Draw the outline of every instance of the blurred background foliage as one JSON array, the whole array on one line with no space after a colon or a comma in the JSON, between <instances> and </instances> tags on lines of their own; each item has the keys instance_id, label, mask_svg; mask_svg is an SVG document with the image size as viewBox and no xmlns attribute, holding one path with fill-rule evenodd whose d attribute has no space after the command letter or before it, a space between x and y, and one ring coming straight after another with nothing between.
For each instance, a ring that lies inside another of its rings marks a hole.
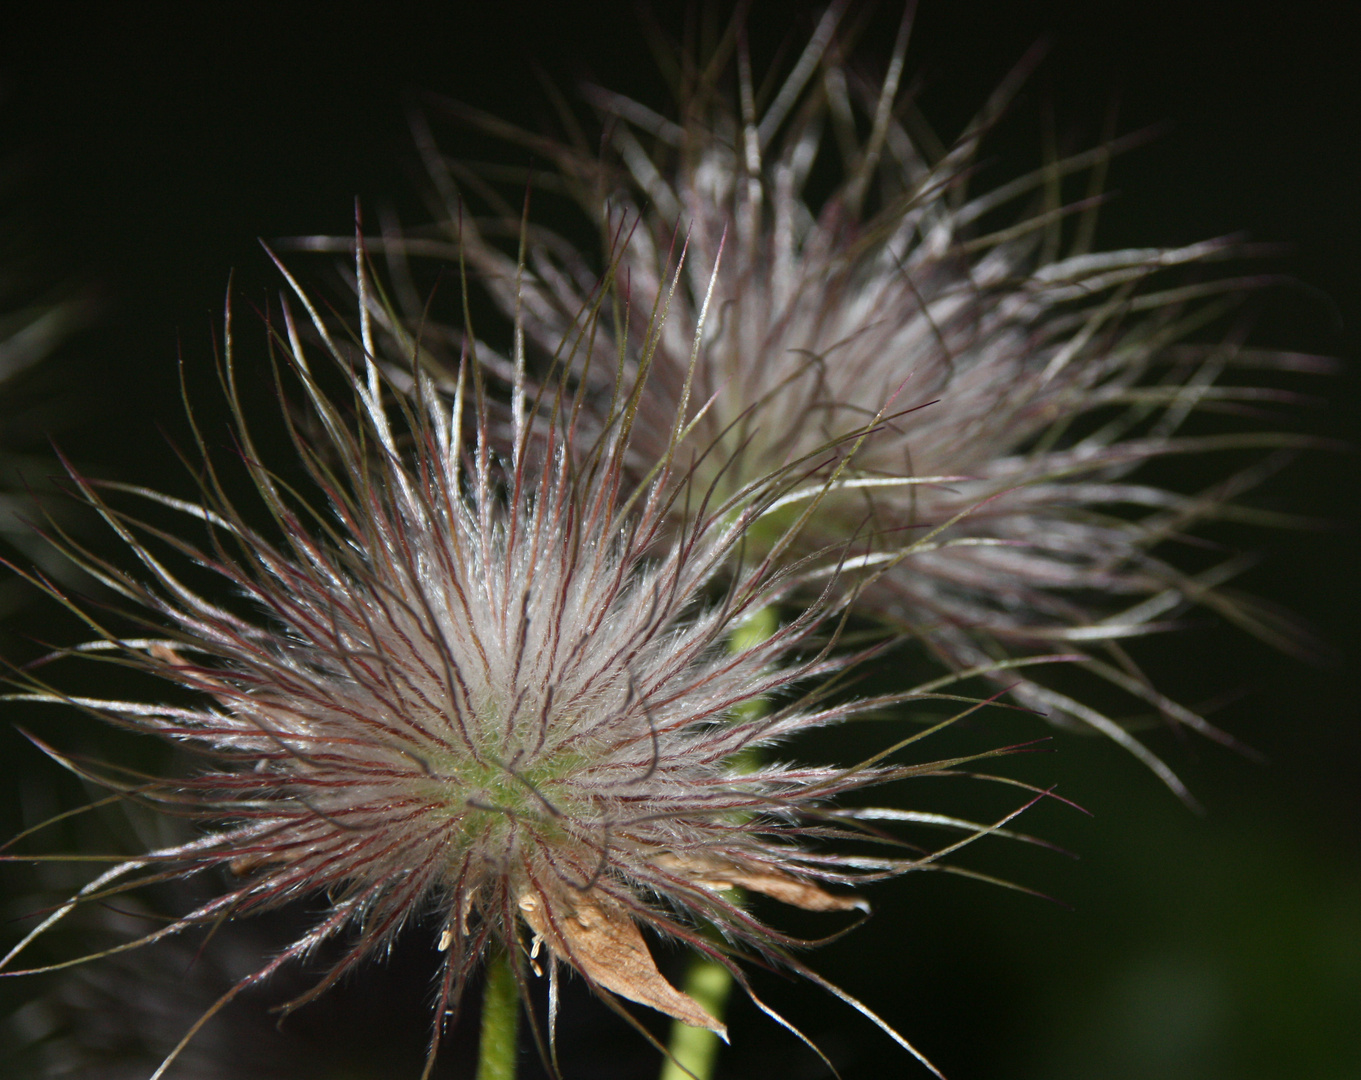
<instances>
[{"instance_id":1,"label":"blurred background foliage","mask_svg":"<svg viewBox=\"0 0 1361 1080\"><path fill-rule=\"evenodd\" d=\"M816 969L873 1005L956 1080L1339 1080L1361 1076L1361 729L1356 701L1358 478L1354 453L1312 453L1267 485L1256 504L1329 519L1329 529L1274 534L1224 527L1213 540L1264 555L1241 584L1309 619L1337 657L1310 667L1208 621L1179 636L1139 642L1138 657L1169 691L1192 704L1219 703L1211 718L1264 756L1264 765L1171 732L1149 735L1208 808L1195 816L1128 757L1103 741L1061 737L1001 770L1059 790L1092 816L1052 803L1026 813L1024 827L1081 857L988 842L960 861L1060 900L1057 904L942 874L916 875L872 890L875 917L813 958ZM668 101L627 0L590 4L490 4L26 5L0 37L0 152L21 154L35 174L18 209L46 264L97 283L100 320L67 340L46 375L63 404L28 415L88 471L191 495L194 483L167 448L188 443L175 366L182 354L190 394L214 444L230 452L211 356L229 270L259 390L256 414L267 430L275 414L255 315L277 285L255 238L350 231L354 202L422 223L420 166L404 118L430 94L446 95L542 131L555 125L540 77L569 90L583 76L661 107ZM1177 244L1229 233L1283 246L1252 266L1282 277L1254 300L1252 343L1354 359L1361 354L1361 87L1353 55L1361 20L1353 6L1308 0L1260 21L1238 3L923 0L909 55L923 112L943 135L953 135L1024 52L1043 38L1050 52L988 150L1000 176L1035 163L1049 118L1062 146L1095 144L1114 105L1120 132L1169 123L1150 144L1115 161L1098 236L1103 246ZM141 967L93 967L75 981L5 980L0 987L0 1073L143 1076L149 1045L179 1037L189 1009L283 933L293 912L221 936L199 959L192 941ZM242 998L185 1063L183 1076L415 1077L427 1022L432 942L414 931L387 958L274 1029L261 1013L302 979ZM757 987L815 1039L849 1079L912 1070L876 1032L808 986L766 976ZM570 1076L655 1076L656 1054L575 986L565 1001L561 1051ZM0 736L0 833L7 835L91 795L6 725ZM817 1058L741 1003L720 1076L822 1076ZM75 715L10 708L9 717L65 749L147 765L168 757ZM133 850L158 826L131 809L65 822L29 850ZM82 634L73 619L36 596L3 626L4 656L16 663ZM6 941L18 933L18 917L87 876L81 868L5 868L0 880ZM1322 384L1323 403L1298 415L1301 427L1361 446L1356 366ZM805 34L817 4L757 2L749 23L757 63ZM918 808L1004 812L1002 794L938 780L899 793ZM951 735L961 747L1045 735L1040 723L999 713ZM182 900L169 894L86 921L82 941L97 941ZM888 2L874 10L859 55L881 69L899 12ZM449 1038L440 1075L470 1076L471 1024ZM865 725L808 755L882 746L883 729ZM444 147L469 156L508 152L445 126ZM59 676L73 690L127 677L96 665ZM678 29L680 5L654 5L660 23ZM829 928L814 918L788 924L815 936ZM117 550L95 530L92 545Z\"/></svg>"}]
</instances>

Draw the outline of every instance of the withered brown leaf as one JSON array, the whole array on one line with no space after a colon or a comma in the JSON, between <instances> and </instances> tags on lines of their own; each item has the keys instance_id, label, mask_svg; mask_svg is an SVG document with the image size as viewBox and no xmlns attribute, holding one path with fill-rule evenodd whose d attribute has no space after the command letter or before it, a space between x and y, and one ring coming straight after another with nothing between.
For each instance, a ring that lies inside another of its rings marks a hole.
<instances>
[{"instance_id":1,"label":"withered brown leaf","mask_svg":"<svg viewBox=\"0 0 1361 1080\"><path fill-rule=\"evenodd\" d=\"M726 1027L703 1010L692 998L671 986L660 973L636 925L626 909L596 887L584 892L563 895L561 904L554 902L552 918L546 916L542 898L536 893L524 893L517 904L528 926L547 943L550 949L581 972L591 982L626 999L654 1008L688 1025L710 1029L726 1040Z\"/></svg>"},{"instance_id":2,"label":"withered brown leaf","mask_svg":"<svg viewBox=\"0 0 1361 1080\"><path fill-rule=\"evenodd\" d=\"M768 896L781 902L810 911L870 910L867 902L855 896L833 894L810 882L770 867L760 866L745 867L704 857L669 853L656 860L659 866L682 872L694 883L708 889L726 889L739 887Z\"/></svg>"}]
</instances>

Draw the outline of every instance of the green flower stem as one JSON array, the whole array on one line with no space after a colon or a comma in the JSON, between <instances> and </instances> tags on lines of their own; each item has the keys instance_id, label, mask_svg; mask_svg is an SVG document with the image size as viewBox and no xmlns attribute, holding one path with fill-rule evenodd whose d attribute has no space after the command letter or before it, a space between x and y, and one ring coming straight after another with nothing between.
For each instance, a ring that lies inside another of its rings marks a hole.
<instances>
[{"instance_id":1,"label":"green flower stem","mask_svg":"<svg viewBox=\"0 0 1361 1080\"><path fill-rule=\"evenodd\" d=\"M488 963L482 1005L479 1057L476 1080L515 1080L517 1070L518 1030L520 1004L517 984L508 952L500 952Z\"/></svg>"},{"instance_id":2,"label":"green flower stem","mask_svg":"<svg viewBox=\"0 0 1361 1080\"><path fill-rule=\"evenodd\" d=\"M660 1080L691 1080L691 1076L707 1080L712 1076L720 1044L719 1037L709 1029L693 1027L673 1020L668 1046L672 1056L664 1061ZM732 976L726 968L707 958L694 957L680 988L715 1018L722 1019L731 989Z\"/></svg>"},{"instance_id":3,"label":"green flower stem","mask_svg":"<svg viewBox=\"0 0 1361 1080\"><path fill-rule=\"evenodd\" d=\"M660 1080L711 1080L721 1041L715 1033L707 1029L692 1027L679 1021L673 1021L668 1042L669 1057L663 1063ZM697 956L692 959L680 988L716 1019L723 1020L733 980L728 969L706 957ZM739 653L768 639L778 629L778 615L773 607L758 612L734 631L728 642L730 652ZM757 718L767 710L767 702L762 699L750 699L734 710L733 720ZM756 767L758 762L749 751L743 764L748 769ZM734 889L734 899L741 895Z\"/></svg>"}]
</instances>

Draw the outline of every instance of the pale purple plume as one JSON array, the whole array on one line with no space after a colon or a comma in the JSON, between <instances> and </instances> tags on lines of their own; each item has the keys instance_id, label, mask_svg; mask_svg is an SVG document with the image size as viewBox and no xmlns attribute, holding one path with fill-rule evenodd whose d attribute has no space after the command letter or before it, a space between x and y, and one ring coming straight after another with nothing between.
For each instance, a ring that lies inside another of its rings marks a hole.
<instances>
[{"instance_id":1,"label":"pale purple plume","mask_svg":"<svg viewBox=\"0 0 1361 1080\"><path fill-rule=\"evenodd\" d=\"M123 636L86 616L100 637L73 651L109 657L199 695L198 705L70 697L33 672L20 698L70 706L173 742L199 759L194 772L128 786L109 772L46 751L80 775L204 824L199 836L121 861L53 910L0 963L1 968L73 911L157 880L218 871L223 890L161 928L96 955L119 952L297 899L325 897L311 929L227 990L155 1074L159 1077L204 1022L241 991L334 940L340 953L318 985L290 1008L324 990L414 920L435 923L442 959L429 1061L466 985L491 950L508 949L524 996L534 974L569 966L617 1008L620 996L720 1033L724 1026L660 976L639 928L681 941L736 971L744 956L789 967L834 992L911 1051L906 1041L855 999L819 979L789 952L798 943L750 916L735 890L745 889L819 912L865 909L845 887L935 864L939 853L875 852L888 820L987 834L997 828L904 810L842 811L831 804L840 793L889 780L946 772L958 761L899 766L880 756L852 767L781 764L768 751L799 732L844 721L912 694L869 699L819 693L820 678L846 668L830 622L847 600L838 586L756 635L742 629L784 599L793 581L775 555L757 556L734 574L736 551L789 482L778 474L675 522L689 479L666 461L640 486L623 464L637 430L629 403L588 437L569 403L538 409L543 426L497 455L476 357L466 356L452 408L421 373L402 390L390 384L375 357L368 273L361 255L356 264L362 304L358 328L322 317L292 277L272 337L280 364L303 390L291 434L314 491L310 501L263 464L239 396L230 311L223 371L244 464L270 524L258 529L232 504L204 447L202 502L188 503L142 488L74 479L81 493L138 557L136 573L73 549L85 568L142 614L143 631ZM210 538L203 545L144 525L108 500L121 491L183 515ZM238 598L227 606L184 582L177 559L209 568ZM767 747L760 765L746 752Z\"/></svg>"},{"instance_id":2,"label":"pale purple plume","mask_svg":"<svg viewBox=\"0 0 1361 1080\"><path fill-rule=\"evenodd\" d=\"M998 187L975 194L979 149L1025 75L1019 68L953 145L934 154L907 120L912 104L900 90L908 18L884 78L864 79L845 60L836 27L847 5L832 4L784 82L759 103L739 35L724 42L736 55L734 89L720 60L688 68L677 121L604 89L586 89L606 132L607 152L518 134L499 121L456 107L464 119L522 143L549 160L553 189L573 195L604 241L598 260L543 225L467 214L464 193L495 203L477 169L445 160L422 124L417 129L447 216L444 243L415 234L391 249L465 258L538 353L574 365L600 430L620 391L616 378L623 357L625 389L641 386L630 466L641 476L666 454L693 465L692 483L726 496L775 471L802 468L821 505L786 553L867 574L858 604L922 643L953 671L978 670L1062 725L1096 729L1122 743L1189 800L1174 772L1112 718L1025 671L1025 658L1066 650L1144 709L1228 742L1205 719L1160 694L1119 645L1123 639L1172 628L1190 606L1211 609L1281 647L1304 651L1302 637L1275 614L1221 588L1246 562L1235 556L1196 574L1179 569L1170 543L1208 520L1273 520L1233 501L1281 464L1279 454L1203 490L1178 490L1139 478L1138 466L1171 455L1307 445L1300 437L1251 428L1213 435L1182 430L1196 411L1247 411L1291 396L1220 379L1235 368L1321 369L1316 359L1245 348L1236 333L1208 346L1187 342L1256 284L1205 273L1236 250L1222 239L1182 247L1090 251L1092 200L1064 203L1063 178L1103 171L1118 143L1061 159ZM773 514L751 531L748 544L767 551L788 518ZM576 332L578 313L596 304L612 310L587 339ZM497 369L524 372L523 345ZM518 257L493 241L504 234L521 236ZM677 445L671 437L678 410L689 425ZM659 334L649 331L655 311L667 312Z\"/></svg>"}]
</instances>

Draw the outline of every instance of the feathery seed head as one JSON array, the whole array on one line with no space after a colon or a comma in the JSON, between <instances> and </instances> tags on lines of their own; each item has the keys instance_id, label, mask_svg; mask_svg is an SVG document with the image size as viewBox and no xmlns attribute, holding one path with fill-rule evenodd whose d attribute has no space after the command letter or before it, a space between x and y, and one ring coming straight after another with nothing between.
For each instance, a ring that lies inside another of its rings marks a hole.
<instances>
[{"instance_id":1,"label":"feathery seed head","mask_svg":"<svg viewBox=\"0 0 1361 1080\"><path fill-rule=\"evenodd\" d=\"M665 458L644 485L629 482L623 461L638 428L627 404L584 447L575 411L559 397L534 440L524 433L503 458L493 453L479 367L467 357L452 410L419 370L405 393L392 386L375 359L367 267L357 259L362 321L353 341L319 314L292 278L274 344L302 389L315 437L291 427L300 458L328 506L312 507L259 458L238 395L229 309L224 375L244 464L281 540L254 528L233 505L205 453L202 504L76 477L80 490L141 561L138 574L82 554L86 568L142 611L149 633L129 639L102 628L88 646L202 695L195 706L69 697L33 677L24 698L70 704L202 754L200 771L128 791L208 823L202 836L127 859L93 880L13 948L2 965L76 908L153 881L221 868L232 875L221 893L122 950L324 890L328 902L313 926L218 1002L349 932L349 942L308 1000L415 919L438 918L443 964L431 1051L468 978L492 948L510 950L523 988L541 944L601 992L641 1002L686 1022L722 1031L722 1025L659 975L639 927L681 940L727 965L752 952L813 976L785 951L793 943L748 915L732 890L745 889L818 912L862 908L860 900L825 888L911 869L922 861L829 851L837 837L865 838L848 815L823 806L846 789L944 768L870 763L852 769L751 763L743 752L878 705L798 696L790 688L843 665L814 636L836 604L827 599L758 634L742 631L779 599L787 581L770 558L731 571L748 526L779 496L779 478L691 512L679 528L667 516L686 481ZM197 520L210 539L201 545L146 527L105 499L119 488ZM152 547L160 541L226 580L249 604L244 615L191 588ZM348 402L322 388L339 372ZM697 928L707 922L722 931L722 944ZM309 319L300 327L291 310L301 302ZM518 390L513 415L531 411ZM765 710L742 707L777 696Z\"/></svg>"},{"instance_id":2,"label":"feathery seed head","mask_svg":"<svg viewBox=\"0 0 1361 1080\"><path fill-rule=\"evenodd\" d=\"M1271 640L1291 644L1274 619L1216 592L1238 561L1195 575L1182 572L1156 548L1201 521L1236 516L1230 500L1275 468L1271 461L1205 492L1179 492L1129 478L1132 470L1157 457L1223 449L1301 445L1302 439L1257 432L1210 436L1180 434L1188 414L1274 399L1269 390L1215 384L1234 366L1310 367L1309 359L1251 352L1234 339L1207 348L1183 343L1251 285L1240 280L1177 280L1233 253L1223 240L1170 249L1089 250L1095 200L1064 204L1062 180L1089 171L1098 186L1116 143L1060 160L987 192L971 192L981 143L1003 112L1022 75L1009 78L955 144L935 154L901 117L911 109L899 90L910 17L905 19L886 77L875 84L845 63L836 28L848 5L832 3L783 83L759 100L738 30L723 43L737 52L737 92L724 90L722 57L688 71L679 122L605 90L587 88L607 132L605 157L527 137L525 145L547 156L605 240L620 315L584 346L580 366L590 401L613 401L617 356L641 385L631 465L643 471L665 451L693 461L698 483L729 494L776 470L802 467L821 503L788 552L792 557L823 553L873 574L859 601L919 638L955 670L985 668L1059 647L1083 653L1088 667L1167 716L1219 737L1203 720L1160 695L1115 652L1121 639L1166 628L1170 617L1194 602L1217 609ZM531 340L553 355L595 286L589 258L547 229L535 229L520 264L459 220L464 252ZM1110 719L1026 675L1013 690L1026 703L1116 737L1184 794L1172 773ZM452 205L454 179L485 192L473 169L451 168L425 140L433 177ZM787 518L766 516L747 538L755 550L770 550ZM658 305L669 315L655 338L638 332ZM678 409L688 424L680 448L665 445ZM1026 196L1037 205L997 227L998 215ZM691 253L684 273L672 275L678 236ZM816 194L837 167L840 177L828 195ZM867 554L843 559L853 537Z\"/></svg>"}]
</instances>

